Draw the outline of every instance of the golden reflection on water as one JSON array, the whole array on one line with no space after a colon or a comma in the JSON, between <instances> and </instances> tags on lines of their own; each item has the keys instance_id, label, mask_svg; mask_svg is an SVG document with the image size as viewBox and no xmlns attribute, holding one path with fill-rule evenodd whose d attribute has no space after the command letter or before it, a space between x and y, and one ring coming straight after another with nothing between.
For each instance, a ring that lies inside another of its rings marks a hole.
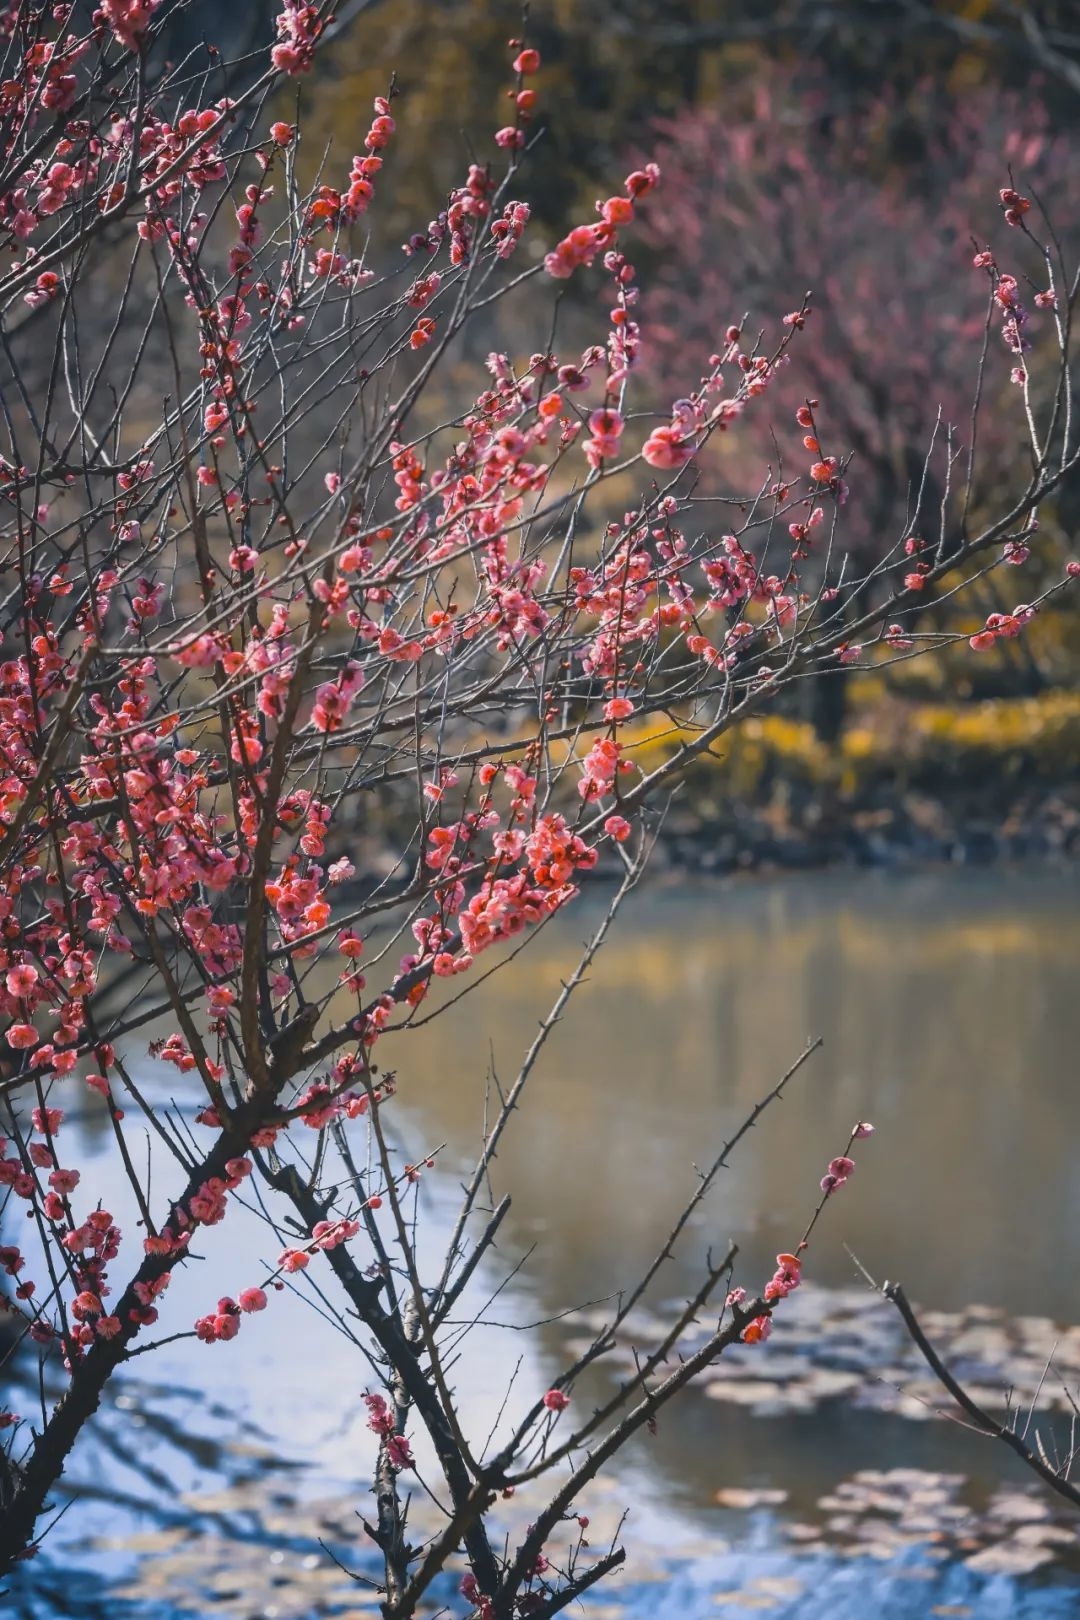
<instances>
[{"instance_id":1,"label":"golden reflection on water","mask_svg":"<svg viewBox=\"0 0 1080 1620\"><path fill-rule=\"evenodd\" d=\"M846 1241L875 1275L901 1277L915 1296L945 1306L973 1299L1022 1311L1076 1309L1061 1285L1080 1257L1076 1052L1080 1049L1080 914L1073 874L1044 872L845 878L829 877L640 893L632 899L541 1059L518 1117L499 1152L493 1184L515 1198L505 1256L538 1239L528 1278L540 1306L555 1310L628 1281L659 1244L700 1166L814 1035L826 1045L737 1153L668 1281L671 1293L687 1284L705 1247L736 1237L750 1266L748 1278L799 1237L815 1201L819 1176L857 1118L872 1119L878 1134L859 1146L857 1173L830 1208L814 1246L813 1271L822 1282L850 1281ZM505 1087L605 902L595 892L505 968L493 983L424 1027L388 1039L379 1054L397 1070L413 1149L446 1141L448 1161L463 1167L479 1138L491 1065Z\"/></svg>"}]
</instances>

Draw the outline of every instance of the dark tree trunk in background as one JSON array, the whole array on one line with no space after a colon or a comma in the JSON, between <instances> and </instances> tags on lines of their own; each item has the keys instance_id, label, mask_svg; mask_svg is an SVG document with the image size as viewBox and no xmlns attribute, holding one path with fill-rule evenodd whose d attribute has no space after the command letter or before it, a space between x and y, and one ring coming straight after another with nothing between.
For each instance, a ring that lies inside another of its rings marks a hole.
<instances>
[{"instance_id":1,"label":"dark tree trunk in background","mask_svg":"<svg viewBox=\"0 0 1080 1620\"><path fill-rule=\"evenodd\" d=\"M848 712L848 689L850 681L850 671L838 666L835 670L821 671L814 674L806 686L805 717L813 727L818 740L831 747L838 742L843 732Z\"/></svg>"}]
</instances>

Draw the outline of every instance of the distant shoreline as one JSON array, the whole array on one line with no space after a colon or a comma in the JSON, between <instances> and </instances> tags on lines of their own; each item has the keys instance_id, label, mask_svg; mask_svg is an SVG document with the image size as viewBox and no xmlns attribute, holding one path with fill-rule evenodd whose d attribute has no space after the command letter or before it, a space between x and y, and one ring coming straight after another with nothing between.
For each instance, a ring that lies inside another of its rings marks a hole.
<instances>
[{"instance_id":1,"label":"distant shoreline","mask_svg":"<svg viewBox=\"0 0 1080 1620\"><path fill-rule=\"evenodd\" d=\"M724 875L828 869L886 869L933 865L987 866L1028 861L1070 862L1080 859L1080 786L999 798L990 787L985 794L901 794L895 801L851 806L812 800L798 809L742 802L724 806L719 816L707 817L674 807L659 833L652 861L654 870Z\"/></svg>"}]
</instances>

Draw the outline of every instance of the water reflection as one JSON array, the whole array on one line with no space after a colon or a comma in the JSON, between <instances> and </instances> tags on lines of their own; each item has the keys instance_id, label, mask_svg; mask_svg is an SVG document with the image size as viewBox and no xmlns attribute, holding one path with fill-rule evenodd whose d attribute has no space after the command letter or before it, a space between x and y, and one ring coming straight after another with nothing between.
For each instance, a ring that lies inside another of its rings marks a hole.
<instances>
[{"instance_id":1,"label":"water reflection","mask_svg":"<svg viewBox=\"0 0 1080 1620\"><path fill-rule=\"evenodd\" d=\"M655 1251L694 1175L813 1034L825 1037L825 1049L745 1144L665 1277L670 1297L691 1289L704 1248L737 1239L748 1284L759 1283L804 1228L821 1170L858 1117L873 1119L878 1135L860 1146L857 1174L830 1207L814 1245L811 1274L826 1285L850 1285L855 1275L845 1244L878 1276L901 1277L918 1300L943 1309L979 1302L1016 1314L1076 1312L1062 1280L1078 1274L1080 1167L1075 1148L1080 922L1074 873L933 874L913 880L806 878L759 887L645 894L636 900L550 1044L516 1129L499 1155L494 1191L513 1190L511 1232L519 1246L537 1242L529 1273L539 1316L630 1282ZM956 1428L829 1408L827 1414L769 1425L750 1413L690 1398L666 1416L656 1441L640 1444L629 1460L647 1493L660 1465L661 1495L700 1510L725 1483L783 1483L801 1512L854 1470L890 1463L963 1470L985 1491L1010 1468L986 1443ZM507 970L490 1017L479 1027L464 1004L402 1044L401 1097L414 1104L417 1129L466 1158L479 1129L478 1090L492 1059L505 1079L523 1038L558 992L570 936L584 937L589 919L583 915ZM565 1332L554 1322L539 1333L553 1371L563 1360ZM783 1353L782 1325L768 1351Z\"/></svg>"},{"instance_id":2,"label":"water reflection","mask_svg":"<svg viewBox=\"0 0 1080 1620\"><path fill-rule=\"evenodd\" d=\"M562 1025L554 1031L518 1121L498 1156L495 1191L513 1190L518 1241L544 1237L530 1273L544 1306L553 1309L626 1281L655 1248L694 1173L813 1035L824 1036L825 1048L737 1154L698 1236L682 1255L671 1292L678 1292L704 1245L732 1235L743 1245L752 1276L803 1229L822 1169L857 1118L873 1119L878 1135L860 1148L858 1172L833 1204L813 1257L814 1276L826 1283L851 1281L846 1241L872 1270L903 1278L920 1298L946 1308L977 1300L1027 1313L1062 1304L1061 1283L1080 1259L1080 1161L1075 1152L1077 1053L1080 1048L1080 885L1065 873L943 874L903 880L807 878L769 885L644 894L633 900ZM484 1077L493 1061L504 1082L567 971L568 950L589 928L582 912L509 966L479 1019L468 1000L395 1044L402 1098L423 1136L445 1140L464 1161L481 1129Z\"/></svg>"},{"instance_id":3,"label":"water reflection","mask_svg":"<svg viewBox=\"0 0 1080 1620\"><path fill-rule=\"evenodd\" d=\"M1011 1314L1076 1315L1069 1287L1080 1258L1080 1162L1075 1155L1080 946L1077 874L1045 871L799 880L638 893L548 1045L493 1169L493 1191L515 1197L496 1257L479 1279L478 1303L533 1248L528 1264L488 1312L495 1321L541 1323L527 1332L493 1328L459 1369L464 1417L480 1429L519 1354L521 1400L546 1386L581 1327L558 1314L631 1282L662 1241L695 1173L815 1034L826 1047L741 1148L665 1274L659 1296L679 1297L697 1280L703 1251L736 1238L747 1283L759 1283L804 1228L822 1168L860 1116L878 1127L813 1244L812 1277L832 1289L853 1282L845 1241L875 1274L902 1277L913 1296L933 1307L1002 1306ZM231 1346L172 1345L152 1362L155 1379L195 1391L210 1378L231 1426L182 1388L133 1444L121 1411L107 1418L73 1474L94 1488L64 1522L54 1558L74 1550L91 1571L119 1567L94 1536L206 1523L223 1483L244 1487L244 1531L259 1547L273 1542L274 1457L309 1467L309 1495L336 1479L349 1517L365 1504L369 1436L350 1406L370 1376L354 1349L289 1293ZM896 1465L968 1474L976 1505L1011 1476L1009 1458L954 1426L853 1409L844 1403L780 1419L690 1394L627 1456L613 1499L633 1501L641 1534L704 1536L714 1558L726 1538L739 1559L697 1579L691 1615L718 1612L702 1582L795 1578L773 1558L785 1515L823 1518L818 1503L855 1471ZM380 1049L400 1081L393 1114L408 1157L447 1143L425 1192L432 1254L482 1130L493 1071L505 1086L607 900L598 890L541 936L487 989ZM163 1332L186 1326L218 1292L236 1292L277 1247L260 1222L239 1218L170 1289ZM763 1524L715 1505L720 1487L779 1486L789 1494L779 1520ZM177 1090L175 1073L147 1064L140 1079L164 1098ZM107 1147L88 1115L78 1127L106 1175ZM889 1563L874 1584L888 1594L910 1577ZM785 1354L782 1325L762 1355L762 1371ZM612 1387L601 1374L577 1396L583 1404ZM972 1596L943 1577L936 1603ZM244 1433L259 1427L264 1451L244 1457ZM212 1521L227 1546L229 1516ZM99 1494L105 1472L118 1490Z\"/></svg>"}]
</instances>

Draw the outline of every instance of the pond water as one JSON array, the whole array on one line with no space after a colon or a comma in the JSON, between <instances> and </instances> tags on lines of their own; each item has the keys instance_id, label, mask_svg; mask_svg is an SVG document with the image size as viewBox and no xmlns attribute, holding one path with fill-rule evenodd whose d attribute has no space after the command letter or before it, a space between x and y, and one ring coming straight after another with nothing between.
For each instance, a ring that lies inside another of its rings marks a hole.
<instances>
[{"instance_id":1,"label":"pond water","mask_svg":"<svg viewBox=\"0 0 1080 1620\"><path fill-rule=\"evenodd\" d=\"M458 1374L464 1423L482 1431L519 1363L512 1399L523 1402L548 1385L593 1320L594 1302L634 1279L662 1241L696 1173L814 1035L825 1044L742 1145L667 1269L654 1309L694 1288L706 1249L739 1243L738 1280L757 1287L806 1226L823 1168L861 1117L877 1127L815 1233L806 1277L771 1338L672 1407L588 1504L597 1547L628 1508L628 1569L583 1604L590 1616L722 1617L756 1609L784 1620L863 1616L1059 1616L1080 1610L1077 1525L1037 1491L1004 1450L931 1413L935 1393L897 1331L893 1312L862 1283L849 1250L876 1276L902 1280L941 1342L982 1389L1031 1391L1055 1349L1043 1398L1067 1433L1062 1381L1080 1386L1080 1199L1077 1085L1080 1036L1080 873L1042 869L793 879L644 890L633 896L546 1050L495 1168L494 1191L513 1190L514 1206L478 1295L500 1291ZM322 1547L360 1565L371 1451L357 1404L371 1375L355 1345L291 1291L226 1346L179 1341L132 1365L70 1469L68 1508L39 1558L21 1572L11 1602L25 1616L229 1614L274 1617L376 1614L375 1598L343 1576ZM421 1203L432 1254L482 1130L488 1075L507 1082L607 899L597 888L478 993L386 1046L399 1080L393 1116L405 1152L441 1149ZM255 1217L228 1223L168 1293L161 1332L183 1329L219 1295L255 1282L276 1241ZM107 1145L100 1120L88 1113L75 1125L104 1173ZM144 1085L175 1098L176 1072L145 1063ZM610 1386L611 1373L574 1393L583 1403ZM460 1612L449 1583L438 1599Z\"/></svg>"}]
</instances>

